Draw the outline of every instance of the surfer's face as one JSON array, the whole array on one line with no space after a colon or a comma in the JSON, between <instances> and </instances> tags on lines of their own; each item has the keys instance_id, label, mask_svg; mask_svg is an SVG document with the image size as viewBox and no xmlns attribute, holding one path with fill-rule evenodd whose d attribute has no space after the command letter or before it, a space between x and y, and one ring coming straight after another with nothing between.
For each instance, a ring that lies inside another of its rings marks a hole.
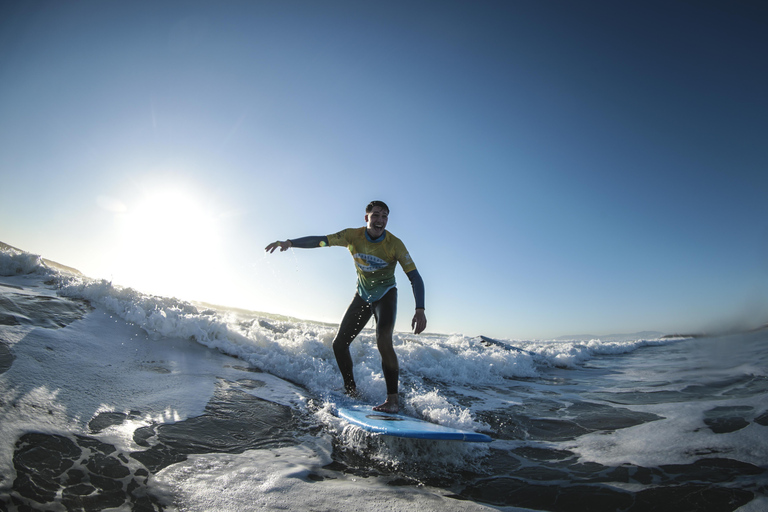
<instances>
[{"instance_id":1,"label":"surfer's face","mask_svg":"<svg viewBox=\"0 0 768 512\"><path fill-rule=\"evenodd\" d=\"M378 238L384 233L388 220L388 212L386 209L376 205L370 212L366 214L365 219L367 223L367 230L372 238Z\"/></svg>"}]
</instances>

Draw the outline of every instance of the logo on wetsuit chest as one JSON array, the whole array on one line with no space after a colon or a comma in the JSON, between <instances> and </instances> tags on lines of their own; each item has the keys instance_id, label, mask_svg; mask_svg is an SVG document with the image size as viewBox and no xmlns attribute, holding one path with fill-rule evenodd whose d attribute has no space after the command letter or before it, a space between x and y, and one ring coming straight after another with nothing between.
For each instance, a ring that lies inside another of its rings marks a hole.
<instances>
[{"instance_id":1,"label":"logo on wetsuit chest","mask_svg":"<svg viewBox=\"0 0 768 512\"><path fill-rule=\"evenodd\" d=\"M375 256L366 254L357 253L353 255L353 257L357 265L362 271L367 272L371 272L385 268L388 265L387 262Z\"/></svg>"}]
</instances>

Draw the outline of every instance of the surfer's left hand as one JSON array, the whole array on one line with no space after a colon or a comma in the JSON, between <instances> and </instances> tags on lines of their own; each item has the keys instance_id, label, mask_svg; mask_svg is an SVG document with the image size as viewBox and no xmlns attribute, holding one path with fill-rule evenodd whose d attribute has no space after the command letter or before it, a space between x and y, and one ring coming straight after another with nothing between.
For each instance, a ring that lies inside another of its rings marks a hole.
<instances>
[{"instance_id":1,"label":"surfer's left hand","mask_svg":"<svg viewBox=\"0 0 768 512\"><path fill-rule=\"evenodd\" d=\"M412 328L414 333L418 334L422 332L426 329L427 321L424 311L424 309L416 309L416 311L412 321Z\"/></svg>"}]
</instances>

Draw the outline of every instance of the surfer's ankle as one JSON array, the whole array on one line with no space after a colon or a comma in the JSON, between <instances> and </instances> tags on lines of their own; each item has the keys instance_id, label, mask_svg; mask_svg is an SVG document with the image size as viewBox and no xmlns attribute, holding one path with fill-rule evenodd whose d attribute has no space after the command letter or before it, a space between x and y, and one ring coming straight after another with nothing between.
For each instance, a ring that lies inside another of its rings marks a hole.
<instances>
[{"instance_id":1,"label":"surfer's ankle","mask_svg":"<svg viewBox=\"0 0 768 512\"><path fill-rule=\"evenodd\" d=\"M384 403L380 405L371 408L375 411L380 412L395 413L399 412L399 398L397 394L392 395L388 395Z\"/></svg>"},{"instance_id":2,"label":"surfer's ankle","mask_svg":"<svg viewBox=\"0 0 768 512\"><path fill-rule=\"evenodd\" d=\"M357 389L356 387L348 387L346 388L345 389L345 394L349 397L353 399L357 399L361 398L361 394L360 393Z\"/></svg>"}]
</instances>

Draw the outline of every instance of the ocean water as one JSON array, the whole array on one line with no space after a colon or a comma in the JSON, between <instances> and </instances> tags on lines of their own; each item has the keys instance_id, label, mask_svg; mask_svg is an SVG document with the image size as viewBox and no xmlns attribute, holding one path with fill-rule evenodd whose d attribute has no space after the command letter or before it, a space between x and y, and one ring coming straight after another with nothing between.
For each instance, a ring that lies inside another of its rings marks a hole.
<instances>
[{"instance_id":1,"label":"ocean water","mask_svg":"<svg viewBox=\"0 0 768 512\"><path fill-rule=\"evenodd\" d=\"M489 444L398 439L366 433L334 416L336 406L345 401L331 346L336 326L149 295L88 278L36 256L6 247L0 249L0 510L166 510L451 511L455 510L628 511L768 511L768 330L704 338L664 339L659 332L591 339L501 340L462 335L397 333L395 343L401 367L401 397L405 413L441 424L487 433L495 440ZM366 329L351 348L363 401L374 402L386 394L373 330Z\"/></svg>"}]
</instances>

